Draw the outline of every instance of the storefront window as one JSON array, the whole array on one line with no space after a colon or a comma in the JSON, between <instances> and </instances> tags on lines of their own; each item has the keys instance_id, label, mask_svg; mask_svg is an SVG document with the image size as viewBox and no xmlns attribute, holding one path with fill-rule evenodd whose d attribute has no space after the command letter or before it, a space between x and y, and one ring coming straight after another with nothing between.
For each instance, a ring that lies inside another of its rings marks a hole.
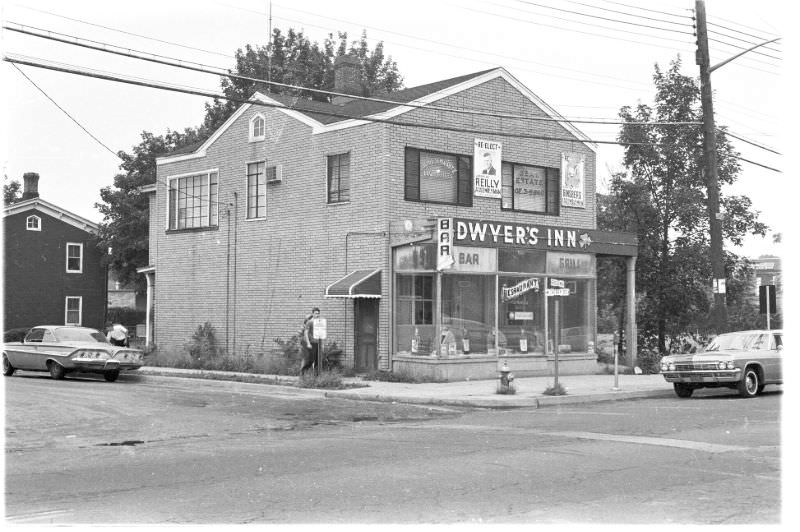
<instances>
[{"instance_id":1,"label":"storefront window","mask_svg":"<svg viewBox=\"0 0 800 532\"><path fill-rule=\"evenodd\" d=\"M587 350L593 329L591 308L592 280L563 280L551 277L550 282L552 287L555 283L557 289L563 283L564 295L551 297L548 298L548 306L550 337L553 346L558 346L559 353L583 352Z\"/></svg>"},{"instance_id":2,"label":"storefront window","mask_svg":"<svg viewBox=\"0 0 800 532\"><path fill-rule=\"evenodd\" d=\"M396 316L398 351L404 351L412 354L429 355L434 347L434 331L433 316L434 303L433 274L404 275L398 273L397 278Z\"/></svg>"},{"instance_id":3,"label":"storefront window","mask_svg":"<svg viewBox=\"0 0 800 532\"><path fill-rule=\"evenodd\" d=\"M544 353L544 278L525 276L501 276L499 280L500 284L499 297L500 337L498 343L502 353L513 354Z\"/></svg>"},{"instance_id":4,"label":"storefront window","mask_svg":"<svg viewBox=\"0 0 800 532\"><path fill-rule=\"evenodd\" d=\"M494 275L443 275L442 280L442 313L441 354L450 356L456 354L487 353L489 348L494 348L493 331L495 325L494 306Z\"/></svg>"}]
</instances>

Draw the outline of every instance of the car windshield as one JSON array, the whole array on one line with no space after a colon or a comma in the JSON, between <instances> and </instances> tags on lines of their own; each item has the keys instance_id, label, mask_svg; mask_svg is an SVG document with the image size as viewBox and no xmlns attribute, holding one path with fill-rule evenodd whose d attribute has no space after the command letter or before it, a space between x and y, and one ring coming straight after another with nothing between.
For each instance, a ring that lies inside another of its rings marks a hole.
<instances>
[{"instance_id":1,"label":"car windshield","mask_svg":"<svg viewBox=\"0 0 800 532\"><path fill-rule=\"evenodd\" d=\"M722 334L712 340L705 349L706 352L723 350L742 351L753 349L756 343L759 338L759 334Z\"/></svg>"},{"instance_id":2,"label":"car windshield","mask_svg":"<svg viewBox=\"0 0 800 532\"><path fill-rule=\"evenodd\" d=\"M108 343L108 341L104 335L97 330L84 328L57 328L54 331L56 337L59 342L89 342Z\"/></svg>"}]
</instances>

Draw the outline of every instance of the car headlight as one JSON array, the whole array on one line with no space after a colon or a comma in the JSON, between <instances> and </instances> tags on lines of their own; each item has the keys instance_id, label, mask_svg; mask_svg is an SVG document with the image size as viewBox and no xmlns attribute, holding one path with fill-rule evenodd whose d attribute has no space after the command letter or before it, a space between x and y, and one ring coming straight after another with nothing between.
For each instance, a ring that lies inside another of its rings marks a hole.
<instances>
[{"instance_id":1,"label":"car headlight","mask_svg":"<svg viewBox=\"0 0 800 532\"><path fill-rule=\"evenodd\" d=\"M666 362L662 362L661 365L661 371L667 371L668 369L668 364Z\"/></svg>"},{"instance_id":2,"label":"car headlight","mask_svg":"<svg viewBox=\"0 0 800 532\"><path fill-rule=\"evenodd\" d=\"M724 361L719 361L718 364L719 369L726 369L727 365L728 364Z\"/></svg>"},{"instance_id":3,"label":"car headlight","mask_svg":"<svg viewBox=\"0 0 800 532\"><path fill-rule=\"evenodd\" d=\"M734 361L728 361L726 364L727 369L735 369L735 365Z\"/></svg>"}]
</instances>

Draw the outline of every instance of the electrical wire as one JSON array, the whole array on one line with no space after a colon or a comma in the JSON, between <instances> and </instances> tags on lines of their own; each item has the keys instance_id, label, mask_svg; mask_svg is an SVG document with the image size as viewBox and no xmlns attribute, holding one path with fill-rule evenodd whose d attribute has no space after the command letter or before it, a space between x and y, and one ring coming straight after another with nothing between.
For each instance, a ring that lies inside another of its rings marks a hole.
<instances>
[{"instance_id":1,"label":"electrical wire","mask_svg":"<svg viewBox=\"0 0 800 532\"><path fill-rule=\"evenodd\" d=\"M21 69L17 65L12 63L12 66L26 79L40 92L63 113L95 141L117 158L121 158L117 152L115 152L84 127L81 123L62 107L38 85Z\"/></svg>"},{"instance_id":2,"label":"electrical wire","mask_svg":"<svg viewBox=\"0 0 800 532\"><path fill-rule=\"evenodd\" d=\"M642 15L638 15L623 11L597 6L574 0L565 0L569 3L604 11L642 19L657 22L661 22L667 24L672 24L681 26L685 26L687 22L682 22L670 21L659 18L650 17Z\"/></svg>"},{"instance_id":3,"label":"electrical wire","mask_svg":"<svg viewBox=\"0 0 800 532\"><path fill-rule=\"evenodd\" d=\"M563 9L536 3L528 0L515 0L519 3L525 4L533 6L572 14L595 19L630 25L663 31L688 35L694 35L690 32L682 31L673 29L665 28L632 22L608 18L579 12L572 10Z\"/></svg>"},{"instance_id":4,"label":"electrical wire","mask_svg":"<svg viewBox=\"0 0 800 532\"><path fill-rule=\"evenodd\" d=\"M737 135L733 133L726 129L715 128L720 132L728 136L732 137L741 141L759 148L773 153L779 155L783 155L783 154L771 148L747 139Z\"/></svg>"},{"instance_id":5,"label":"electrical wire","mask_svg":"<svg viewBox=\"0 0 800 532\"><path fill-rule=\"evenodd\" d=\"M688 15L682 15L656 10L646 8L636 5L625 4L625 3L608 0L602 0L607 3L624 6L625 7L637 9L649 12L656 13L669 16L691 19L692 17Z\"/></svg>"},{"instance_id":6,"label":"electrical wire","mask_svg":"<svg viewBox=\"0 0 800 532\"><path fill-rule=\"evenodd\" d=\"M200 72L258 83L301 91L311 92L328 96L341 96L349 98L412 108L505 119L514 119L549 122L562 122L566 121L576 123L615 125L627 124L626 122L595 119L588 120L519 115L484 111L469 109L460 109L429 104L423 104L405 103L387 99L372 97L357 96L336 92L293 85L233 74L228 71L222 72L216 72L200 67L208 66L197 63L191 63L199 66L184 65L181 59L160 55L160 59L146 57L134 54L133 52L142 53L135 50L122 51L110 50L107 46L117 46L95 41L88 41L104 46L98 46L76 42L49 35L44 35L3 25L3 28L23 34L112 54ZM648 122L641 125L701 125L701 122ZM74 39L82 39L78 37L69 36Z\"/></svg>"}]
</instances>

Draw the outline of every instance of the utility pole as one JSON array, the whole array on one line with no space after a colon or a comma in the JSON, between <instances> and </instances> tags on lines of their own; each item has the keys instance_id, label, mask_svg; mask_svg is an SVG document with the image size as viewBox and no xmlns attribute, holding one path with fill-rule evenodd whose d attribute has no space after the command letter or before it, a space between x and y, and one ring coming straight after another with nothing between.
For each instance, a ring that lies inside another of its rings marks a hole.
<instances>
[{"instance_id":1,"label":"utility pole","mask_svg":"<svg viewBox=\"0 0 800 532\"><path fill-rule=\"evenodd\" d=\"M714 119L712 92L710 77L712 72L737 58L755 49L781 39L776 38L755 45L711 67L709 55L705 0L696 0L696 9L695 7L697 43L696 63L700 66L701 102L703 113L704 137L704 175L707 187L707 206L709 218L710 238L710 251L712 266L714 301L712 309L712 322L717 333L726 332L728 327L726 300L725 267L724 269L721 224L723 216L719 213L719 188L716 143L716 131Z\"/></svg>"},{"instance_id":2,"label":"utility pole","mask_svg":"<svg viewBox=\"0 0 800 532\"><path fill-rule=\"evenodd\" d=\"M710 79L710 61L706 21L705 0L696 0L696 26L698 50L696 56L696 63L700 66L701 98L703 117L704 141L703 145L704 157L704 173L707 189L707 204L710 232L710 250L713 280L714 300L712 310L712 322L717 334L727 332L728 323L725 288L725 273L722 250L721 215L719 211L719 189L715 126L713 108L712 90Z\"/></svg>"}]
</instances>

